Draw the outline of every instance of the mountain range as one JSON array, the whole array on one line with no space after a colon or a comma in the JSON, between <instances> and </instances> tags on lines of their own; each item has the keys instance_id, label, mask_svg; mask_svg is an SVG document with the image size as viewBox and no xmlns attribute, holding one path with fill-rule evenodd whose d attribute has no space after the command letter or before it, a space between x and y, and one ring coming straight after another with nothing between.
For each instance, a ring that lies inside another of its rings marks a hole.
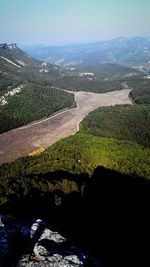
<instances>
[{"instance_id":1,"label":"mountain range","mask_svg":"<svg viewBox=\"0 0 150 267\"><path fill-rule=\"evenodd\" d=\"M25 51L34 57L40 60L44 60L48 62L63 66L69 66L92 65L103 63L114 63L134 67L140 70L149 71L150 67L150 40L146 39L142 37L134 37L130 38L121 37L110 40L93 43L63 46L50 46L38 45L34 46L24 47Z\"/></svg>"}]
</instances>

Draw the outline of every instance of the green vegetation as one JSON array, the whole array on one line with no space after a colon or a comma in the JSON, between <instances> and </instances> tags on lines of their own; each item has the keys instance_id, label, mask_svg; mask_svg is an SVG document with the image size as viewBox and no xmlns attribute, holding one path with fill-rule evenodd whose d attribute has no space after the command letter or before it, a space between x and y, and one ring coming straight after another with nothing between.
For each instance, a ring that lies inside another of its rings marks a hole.
<instances>
[{"instance_id":1,"label":"green vegetation","mask_svg":"<svg viewBox=\"0 0 150 267\"><path fill-rule=\"evenodd\" d=\"M130 174L144 177L148 179L150 178L150 150L139 145L128 141L121 141L114 139L96 137L88 134L75 134L77 135L65 139L55 144L38 156L31 158L21 158L10 164L3 164L0 169L1 173L0 185L1 191L1 203L8 201L12 195L18 194L25 194L35 187L38 187L38 190L52 190L57 192L58 186L61 191L69 193L73 191L78 191L84 185L83 181L79 181L77 180L70 184L70 179L71 178L57 175L57 171L62 171L74 174L84 174L91 175L97 166L103 166L113 170L115 170L125 174ZM58 183L57 186L51 184Z\"/></svg>"},{"instance_id":2,"label":"green vegetation","mask_svg":"<svg viewBox=\"0 0 150 267\"><path fill-rule=\"evenodd\" d=\"M58 68L50 64L42 64L42 62L33 59L26 54L18 48L12 50L6 49L7 50L0 48L0 97L3 96L7 102L4 106L0 101L0 115L1 119L0 124L0 133L7 131L26 124L39 119L50 116L53 113L62 109L75 107L74 95L66 92L52 88L52 80L57 78L59 72ZM11 95L5 96L6 92L10 92L16 88L21 85L23 86L20 92L14 95L10 96ZM12 63L8 62L11 61Z\"/></svg>"},{"instance_id":3,"label":"green vegetation","mask_svg":"<svg viewBox=\"0 0 150 267\"><path fill-rule=\"evenodd\" d=\"M28 81L33 74L35 78L34 72L35 74L36 72L36 76L38 79L38 71L41 64L41 62L33 59L26 54L21 50L18 48L12 50L6 49L6 50L1 48L0 51L0 95L2 95L6 92L10 90L11 89L7 87L10 86L12 89L21 84ZM14 65L6 60L7 59L17 65L17 66ZM19 60L19 62L23 62L24 65L19 64L17 60ZM34 79L34 83L35 82L37 81Z\"/></svg>"},{"instance_id":4,"label":"green vegetation","mask_svg":"<svg viewBox=\"0 0 150 267\"><path fill-rule=\"evenodd\" d=\"M141 145L148 147L150 146L150 106L138 105L132 106L123 106L105 107L99 108L93 112L90 113L83 121L82 126L82 130L90 134L103 137L114 138L121 140L128 140L134 142L136 142Z\"/></svg>"},{"instance_id":5,"label":"green vegetation","mask_svg":"<svg viewBox=\"0 0 150 267\"><path fill-rule=\"evenodd\" d=\"M119 90L123 89L122 82L122 80L108 81L103 81L99 79L94 80L92 81L87 79L74 76L75 77L65 77L56 79L53 83L55 86L61 88L74 91L83 91L99 93L103 93L112 91Z\"/></svg>"},{"instance_id":6,"label":"green vegetation","mask_svg":"<svg viewBox=\"0 0 150 267\"><path fill-rule=\"evenodd\" d=\"M69 107L74 107L75 105L74 99L74 95L60 90L57 90L47 86L34 85L34 84L29 83L25 85L21 92L13 96L14 97L9 96L5 99L9 102L6 105L0 106L0 115L1 119L0 124L0 133L4 132L9 130L42 118L50 116L53 113L61 109Z\"/></svg>"},{"instance_id":7,"label":"green vegetation","mask_svg":"<svg viewBox=\"0 0 150 267\"><path fill-rule=\"evenodd\" d=\"M144 105L150 104L150 80L148 79L140 78L136 78L138 79L131 79L128 81L128 85L132 88L133 88L133 89L130 94L133 99L136 102L134 103L141 104L146 104Z\"/></svg>"},{"instance_id":8,"label":"green vegetation","mask_svg":"<svg viewBox=\"0 0 150 267\"><path fill-rule=\"evenodd\" d=\"M141 73L128 67L122 66L121 65L105 63L106 64L97 64L93 65L85 66L81 64L76 67L78 71L79 72L74 71L70 77L67 74L63 77L57 77L53 82L54 85L61 88L66 88L69 90L78 91L82 90L83 91L90 91L98 93L103 93L112 91L116 90L120 90L124 88L124 84L128 78L128 76L132 76L132 79L139 79L137 78L141 76ZM77 73L91 73L95 74L91 76L79 76L79 74Z\"/></svg>"},{"instance_id":9,"label":"green vegetation","mask_svg":"<svg viewBox=\"0 0 150 267\"><path fill-rule=\"evenodd\" d=\"M92 64L88 66L83 64L77 66L78 71L83 72L90 72L94 73L94 77L104 81L110 80L109 81L117 80L121 79L126 78L129 76L134 77L141 76L141 72L137 70L134 70L129 67L124 66L122 65L110 63L101 63L96 64Z\"/></svg>"}]
</instances>

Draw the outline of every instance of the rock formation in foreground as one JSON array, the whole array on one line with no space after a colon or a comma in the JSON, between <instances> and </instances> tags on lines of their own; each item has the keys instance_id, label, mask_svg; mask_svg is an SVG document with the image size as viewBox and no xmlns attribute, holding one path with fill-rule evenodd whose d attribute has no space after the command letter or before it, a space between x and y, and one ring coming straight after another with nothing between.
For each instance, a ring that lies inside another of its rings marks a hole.
<instances>
[{"instance_id":1,"label":"rock formation in foreground","mask_svg":"<svg viewBox=\"0 0 150 267\"><path fill-rule=\"evenodd\" d=\"M42 220L38 219L34 221L32 220L28 220L21 223L4 216L0 216L0 266L3 267L9 266L12 267L16 266L19 267L34 267L38 266L43 267L66 267L95 266L100 266L97 261L87 253L82 251L72 244L57 232L51 231Z\"/></svg>"}]
</instances>

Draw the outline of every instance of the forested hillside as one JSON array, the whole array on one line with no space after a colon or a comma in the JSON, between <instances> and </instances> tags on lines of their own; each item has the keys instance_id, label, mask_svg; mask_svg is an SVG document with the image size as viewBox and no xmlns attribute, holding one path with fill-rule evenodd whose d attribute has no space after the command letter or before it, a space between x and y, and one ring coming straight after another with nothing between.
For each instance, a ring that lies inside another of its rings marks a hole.
<instances>
[{"instance_id":1,"label":"forested hillside","mask_svg":"<svg viewBox=\"0 0 150 267\"><path fill-rule=\"evenodd\" d=\"M115 138L121 140L129 140L137 143L146 147L150 147L150 106L138 105L131 106L124 106L104 107L100 108L89 114L83 121L82 126L82 130L89 134L97 136L105 137L110 138Z\"/></svg>"},{"instance_id":2,"label":"forested hillside","mask_svg":"<svg viewBox=\"0 0 150 267\"><path fill-rule=\"evenodd\" d=\"M123 80L106 81L99 79L90 80L86 78L80 78L75 76L73 77L64 77L57 79L53 82L54 86L65 89L73 91L84 91L88 92L103 93L118 90L120 90L124 88L124 85L122 84Z\"/></svg>"},{"instance_id":3,"label":"forested hillside","mask_svg":"<svg viewBox=\"0 0 150 267\"><path fill-rule=\"evenodd\" d=\"M20 93L13 96L8 96L4 98L8 101L8 104L0 106L0 118L1 116L0 125L0 133L2 133L20 126L25 125L33 121L49 116L55 112L66 108L75 107L74 95L60 90L55 89L50 86L47 86L30 83L25 83Z\"/></svg>"},{"instance_id":4,"label":"forested hillside","mask_svg":"<svg viewBox=\"0 0 150 267\"><path fill-rule=\"evenodd\" d=\"M135 102L135 103L139 104L143 104L147 105L150 104L150 81L148 77L150 76L146 76L143 78L139 78L141 77L134 79L134 78L129 80L128 83L131 88L133 88L133 89L130 94L133 99Z\"/></svg>"},{"instance_id":5,"label":"forested hillside","mask_svg":"<svg viewBox=\"0 0 150 267\"><path fill-rule=\"evenodd\" d=\"M1 203L5 203L15 197L16 193L21 196L28 194L30 190L36 188L42 192L53 192L57 195L58 192L63 192L66 194L79 190L79 185L84 187L84 181L76 181L72 182L72 180L69 176L59 175L59 171L64 171L73 174L82 174L91 175L96 167L103 166L113 170L116 170L122 173L145 177L145 178L150 179L150 160L150 151L149 149L132 142L126 141L120 141L116 139L98 137L87 134L79 134L76 135L61 141L55 144L38 156L32 157L21 158L10 164L4 164L0 167L1 177L0 183L1 193Z\"/></svg>"},{"instance_id":6,"label":"forested hillside","mask_svg":"<svg viewBox=\"0 0 150 267\"><path fill-rule=\"evenodd\" d=\"M103 93L116 90L120 90L124 88L126 88L126 82L131 79L136 80L143 75L140 71L134 70L128 67L122 66L116 64L112 64L104 63L102 64L97 64L93 66L78 66L76 70L73 71L72 75L64 75L64 76L54 80L53 83L55 86L66 89L76 91L87 91L99 93Z\"/></svg>"},{"instance_id":7,"label":"forested hillside","mask_svg":"<svg viewBox=\"0 0 150 267\"><path fill-rule=\"evenodd\" d=\"M0 133L2 133L20 126L42 118L50 116L53 113L59 110L72 107L75 107L74 96L72 94L52 88L52 80L60 76L59 68L53 65L41 62L37 60L33 59L17 47L13 49L5 48L0 48L0 118L1 116L0 125Z\"/></svg>"}]
</instances>

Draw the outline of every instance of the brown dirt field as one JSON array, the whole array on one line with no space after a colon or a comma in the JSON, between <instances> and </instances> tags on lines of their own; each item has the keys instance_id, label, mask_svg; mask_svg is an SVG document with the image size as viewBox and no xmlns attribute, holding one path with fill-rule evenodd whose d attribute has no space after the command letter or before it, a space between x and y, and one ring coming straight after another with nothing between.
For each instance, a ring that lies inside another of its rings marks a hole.
<instances>
[{"instance_id":1,"label":"brown dirt field","mask_svg":"<svg viewBox=\"0 0 150 267\"><path fill-rule=\"evenodd\" d=\"M7 162L11 162L19 157L24 156L40 147L46 148L51 145L63 138L67 137L76 133L79 128L79 124L88 113L101 106L107 106L125 104L132 104L132 103L128 96L130 89L124 89L122 90L114 91L109 93L101 94L86 92L78 91L80 92L74 92L77 104L77 108L63 111L49 118L41 120L19 128L12 130L0 135L0 164Z\"/></svg>"}]
</instances>

